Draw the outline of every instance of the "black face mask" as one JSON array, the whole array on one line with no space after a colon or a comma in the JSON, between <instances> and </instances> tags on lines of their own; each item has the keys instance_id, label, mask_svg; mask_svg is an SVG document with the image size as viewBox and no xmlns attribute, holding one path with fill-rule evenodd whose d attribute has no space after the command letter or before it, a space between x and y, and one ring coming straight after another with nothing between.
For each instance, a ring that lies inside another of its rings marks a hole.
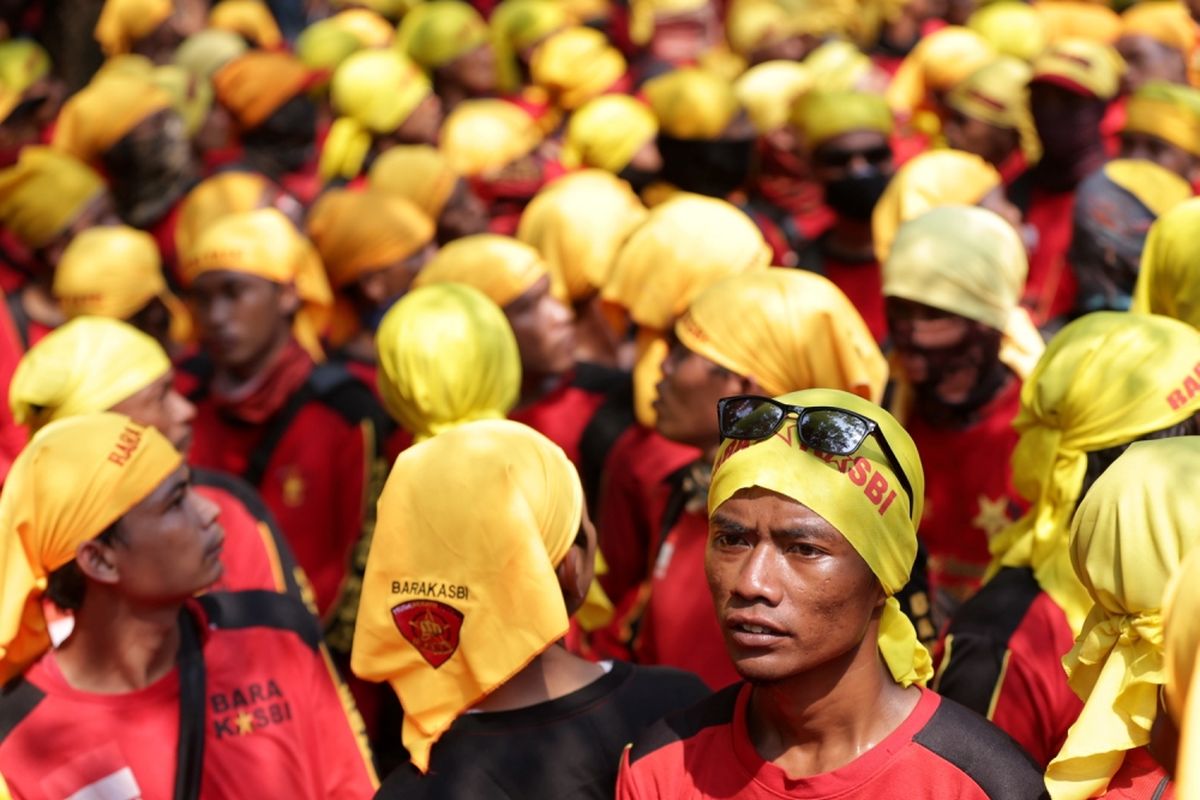
<instances>
[{"instance_id":1,"label":"black face mask","mask_svg":"<svg viewBox=\"0 0 1200 800\"><path fill-rule=\"evenodd\" d=\"M892 177L871 166L867 171L859 172L829 183L825 188L825 203L842 217L862 221L870 220L874 208Z\"/></svg>"},{"instance_id":2,"label":"black face mask","mask_svg":"<svg viewBox=\"0 0 1200 800\"><path fill-rule=\"evenodd\" d=\"M629 183L635 193L639 194L645 189L660 178L660 173L656 170L649 170L638 168L628 165L617 173L617 177Z\"/></svg>"},{"instance_id":3,"label":"black face mask","mask_svg":"<svg viewBox=\"0 0 1200 800\"><path fill-rule=\"evenodd\" d=\"M662 178L682 190L713 197L724 198L747 182L753 161L754 139L722 140L685 140L659 134L658 145L664 162Z\"/></svg>"}]
</instances>

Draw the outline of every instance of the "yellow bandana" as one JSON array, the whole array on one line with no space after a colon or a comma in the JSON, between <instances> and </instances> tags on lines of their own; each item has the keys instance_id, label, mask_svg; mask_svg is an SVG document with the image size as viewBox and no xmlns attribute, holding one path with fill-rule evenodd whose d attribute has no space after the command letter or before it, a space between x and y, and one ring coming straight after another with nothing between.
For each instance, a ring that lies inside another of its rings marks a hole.
<instances>
[{"instance_id":1,"label":"yellow bandana","mask_svg":"<svg viewBox=\"0 0 1200 800\"><path fill-rule=\"evenodd\" d=\"M94 78L90 84L67 100L60 112L53 135L53 146L89 164L94 161L145 120L164 109L173 108L172 98L167 92L154 85L149 76L140 76L122 72L108 72Z\"/></svg>"},{"instance_id":2,"label":"yellow bandana","mask_svg":"<svg viewBox=\"0 0 1200 800\"><path fill-rule=\"evenodd\" d=\"M1031 62L1046 48L1046 37L1042 17L1034 7L1026 3L1004 0L983 6L970 15L966 26L979 34L1001 55L1015 58L1026 63Z\"/></svg>"},{"instance_id":3,"label":"yellow bandana","mask_svg":"<svg viewBox=\"0 0 1200 800\"><path fill-rule=\"evenodd\" d=\"M210 28L236 33L257 47L266 50L276 50L284 44L283 36L268 6L261 0L220 0L209 13L208 23Z\"/></svg>"},{"instance_id":4,"label":"yellow bandana","mask_svg":"<svg viewBox=\"0 0 1200 800\"><path fill-rule=\"evenodd\" d=\"M174 12L174 3L170 0L106 0L101 10L94 32L95 38L106 55L112 56L130 52L133 45L153 32Z\"/></svg>"},{"instance_id":5,"label":"yellow bandana","mask_svg":"<svg viewBox=\"0 0 1200 800\"><path fill-rule=\"evenodd\" d=\"M999 127L1016 131L1027 164L1035 164L1040 157L1041 147L1030 111L1028 85L1033 70L1026 62L1007 56L1001 56L976 71L952 89L946 97L946 106L974 119Z\"/></svg>"},{"instance_id":6,"label":"yellow bandana","mask_svg":"<svg viewBox=\"0 0 1200 800\"><path fill-rule=\"evenodd\" d=\"M972 29L950 25L921 39L914 50L904 59L888 88L886 96L889 105L897 114L910 114L927 103L932 93L946 92L973 72L993 59L996 54L989 42Z\"/></svg>"},{"instance_id":7,"label":"yellow bandana","mask_svg":"<svg viewBox=\"0 0 1200 800\"><path fill-rule=\"evenodd\" d=\"M437 149L426 145L393 146L375 160L369 172L369 184L372 189L411 201L424 211L433 221L439 218L460 179L447 160Z\"/></svg>"},{"instance_id":8,"label":"yellow bandana","mask_svg":"<svg viewBox=\"0 0 1200 800\"><path fill-rule=\"evenodd\" d=\"M758 134L770 133L786 126L792 109L797 99L813 85L810 72L801 64L790 61L777 60L763 63L749 69L735 81L734 90L741 104L745 107Z\"/></svg>"},{"instance_id":9,"label":"yellow bandana","mask_svg":"<svg viewBox=\"0 0 1200 800\"><path fill-rule=\"evenodd\" d=\"M804 144L810 152L837 136L856 131L874 131L887 136L892 133L894 123L891 112L882 96L863 92L814 90L801 97L792 110L791 122L803 139Z\"/></svg>"},{"instance_id":10,"label":"yellow bandana","mask_svg":"<svg viewBox=\"0 0 1200 800\"><path fill-rule=\"evenodd\" d=\"M433 222L412 203L374 191L358 192L331 190L322 195L310 212L307 225L308 234L322 259L334 288L341 288L365 275L398 264L432 242L435 230Z\"/></svg>"},{"instance_id":11,"label":"yellow bandana","mask_svg":"<svg viewBox=\"0 0 1200 800\"><path fill-rule=\"evenodd\" d=\"M413 283L414 288L442 283L462 283L476 288L502 308L516 300L549 274L545 263L536 249L513 238L496 234L478 234L457 239L444 247L422 269Z\"/></svg>"},{"instance_id":12,"label":"yellow bandana","mask_svg":"<svg viewBox=\"0 0 1200 800\"><path fill-rule=\"evenodd\" d=\"M1195 156L1200 156L1200 90L1161 81L1151 81L1138 88L1129 99L1127 106L1127 115L1124 132L1148 134L1182 149Z\"/></svg>"},{"instance_id":13,"label":"yellow bandana","mask_svg":"<svg viewBox=\"0 0 1200 800\"><path fill-rule=\"evenodd\" d=\"M177 251L182 259L189 253L204 230L221 218L231 214L255 210L268 204L273 185L263 174L248 172L228 171L218 173L201 182L188 193L181 204L176 226L175 237Z\"/></svg>"},{"instance_id":14,"label":"yellow bandana","mask_svg":"<svg viewBox=\"0 0 1200 800\"><path fill-rule=\"evenodd\" d=\"M719 138L742 109L731 84L715 74L696 68L685 68L673 71L652 79L644 85L643 90L663 132L675 138L694 140Z\"/></svg>"},{"instance_id":15,"label":"yellow bandana","mask_svg":"<svg viewBox=\"0 0 1200 800\"><path fill-rule=\"evenodd\" d=\"M45 147L29 146L22 149L17 164L0 171L0 222L28 247L37 249L45 246L64 233L88 206L106 192L104 180L88 166L70 155Z\"/></svg>"},{"instance_id":16,"label":"yellow bandana","mask_svg":"<svg viewBox=\"0 0 1200 800\"><path fill-rule=\"evenodd\" d=\"M425 69L432 70L445 66L488 42L490 34L487 24L475 9L467 3L456 0L437 0L419 4L405 14L397 32L396 47Z\"/></svg>"},{"instance_id":17,"label":"yellow bandana","mask_svg":"<svg viewBox=\"0 0 1200 800\"><path fill-rule=\"evenodd\" d=\"M606 95L590 101L574 112L568 121L561 162L568 168L593 167L616 173L628 166L638 151L654 140L658 132L658 122L650 108L637 99L624 95Z\"/></svg>"},{"instance_id":18,"label":"yellow bandana","mask_svg":"<svg viewBox=\"0 0 1200 800\"><path fill-rule=\"evenodd\" d=\"M543 141L543 134L533 117L514 103L495 99L481 99L463 101L447 116L441 131L440 148L451 167L463 175L475 176L498 170L533 151ZM446 0L436 0L438 5Z\"/></svg>"},{"instance_id":19,"label":"yellow bandana","mask_svg":"<svg viewBox=\"0 0 1200 800\"><path fill-rule=\"evenodd\" d=\"M578 25L554 34L536 48L531 61L531 75L534 84L548 92L553 102L566 111L575 109L610 89L626 73L626 61L619 51L610 45L606 37L600 31Z\"/></svg>"},{"instance_id":20,"label":"yellow bandana","mask_svg":"<svg viewBox=\"0 0 1200 800\"><path fill-rule=\"evenodd\" d=\"M17 39L0 42L0 123L4 122L12 111L21 101L26 91L34 84L49 74L51 66L49 56L41 46L31 40Z\"/></svg>"},{"instance_id":21,"label":"yellow bandana","mask_svg":"<svg viewBox=\"0 0 1200 800\"><path fill-rule=\"evenodd\" d=\"M1195 236L1200 220L1200 198L1183 202L1160 217L1152 226L1146 240L1131 310L1146 313L1160 314L1181 320L1200 329L1200 280L1197 280L1196 269L1200 267L1200 237Z\"/></svg>"}]
</instances>

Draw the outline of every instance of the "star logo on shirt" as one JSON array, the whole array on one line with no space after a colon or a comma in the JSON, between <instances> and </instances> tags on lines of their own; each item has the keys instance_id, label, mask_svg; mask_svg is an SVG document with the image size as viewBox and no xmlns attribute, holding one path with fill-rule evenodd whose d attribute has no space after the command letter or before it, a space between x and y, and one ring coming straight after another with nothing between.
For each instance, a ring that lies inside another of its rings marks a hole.
<instances>
[{"instance_id":1,"label":"star logo on shirt","mask_svg":"<svg viewBox=\"0 0 1200 800\"><path fill-rule=\"evenodd\" d=\"M1008 501L1006 497L1002 496L993 500L982 494L978 498L979 513L972 519L972 526L983 531L986 535L990 539L1010 524L1011 521L1007 513Z\"/></svg>"},{"instance_id":2,"label":"star logo on shirt","mask_svg":"<svg viewBox=\"0 0 1200 800\"><path fill-rule=\"evenodd\" d=\"M236 723L238 734L242 736L250 734L254 732L254 724L252 715L244 711L238 714L236 718Z\"/></svg>"}]
</instances>

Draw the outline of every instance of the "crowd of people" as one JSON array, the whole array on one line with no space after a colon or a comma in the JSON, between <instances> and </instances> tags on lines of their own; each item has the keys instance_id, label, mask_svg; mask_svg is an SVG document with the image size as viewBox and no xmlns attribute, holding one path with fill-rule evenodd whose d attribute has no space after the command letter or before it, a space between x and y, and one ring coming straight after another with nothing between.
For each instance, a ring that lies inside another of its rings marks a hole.
<instances>
[{"instance_id":1,"label":"crowd of people","mask_svg":"<svg viewBox=\"0 0 1200 800\"><path fill-rule=\"evenodd\" d=\"M0 0L0 779L0 800L221 800L225 798L599 798L1200 800L1200 181L1200 2L1184 0L603 0Z\"/></svg>"}]
</instances>

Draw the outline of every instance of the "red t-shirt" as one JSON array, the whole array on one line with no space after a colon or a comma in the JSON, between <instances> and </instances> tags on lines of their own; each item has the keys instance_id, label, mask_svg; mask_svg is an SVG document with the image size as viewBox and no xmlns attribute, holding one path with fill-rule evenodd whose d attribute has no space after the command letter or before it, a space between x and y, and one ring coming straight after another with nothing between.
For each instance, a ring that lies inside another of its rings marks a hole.
<instances>
[{"instance_id":1,"label":"red t-shirt","mask_svg":"<svg viewBox=\"0 0 1200 800\"><path fill-rule=\"evenodd\" d=\"M933 592L946 591L961 601L975 591L990 560L988 540L1018 517L1026 504L1012 484L1010 458L1019 437L1011 425L1019 408L1021 383L1014 379L1009 386L983 410L977 424L965 429L932 427L913 413L905 426L919 450L926 479L926 498L919 533L929 552L929 577Z\"/></svg>"},{"instance_id":2,"label":"red t-shirt","mask_svg":"<svg viewBox=\"0 0 1200 800\"><path fill-rule=\"evenodd\" d=\"M209 798L275 798L364 800L371 797L377 784L357 714L331 668L309 616L296 601L268 592L211 595L187 605L200 624L206 676L205 743L201 797ZM69 686L52 652L42 657L0 700L0 713L11 726L0 732L0 769L16 800L61 800L68 797L90 800L165 800L173 796L180 711L179 676L177 669L144 689L122 694L93 694Z\"/></svg>"},{"instance_id":3,"label":"red t-shirt","mask_svg":"<svg viewBox=\"0 0 1200 800\"><path fill-rule=\"evenodd\" d=\"M577 468L581 468L581 458L580 443L584 432L592 417L605 400L603 393L590 391L575 384L572 380L568 379L555 389L529 406L515 410L509 415L510 419L532 427L561 447Z\"/></svg>"},{"instance_id":4,"label":"red t-shirt","mask_svg":"<svg viewBox=\"0 0 1200 800\"><path fill-rule=\"evenodd\" d=\"M1075 199L1075 191L1052 193L1034 189L1024 221L1038 230L1038 242L1029 259L1029 270L1022 304L1029 310L1035 324L1041 327L1051 320L1068 313L1074 306L1078 283L1066 257L1073 237L1073 211Z\"/></svg>"},{"instance_id":5,"label":"red t-shirt","mask_svg":"<svg viewBox=\"0 0 1200 800\"><path fill-rule=\"evenodd\" d=\"M1144 747L1127 752L1122 766L1110 781L1107 791L1102 796L1108 800L1172 800L1176 797L1175 786L1166 772L1154 759Z\"/></svg>"},{"instance_id":6,"label":"red t-shirt","mask_svg":"<svg viewBox=\"0 0 1200 800\"><path fill-rule=\"evenodd\" d=\"M617 800L736 798L743 800L778 800L782 798L856 800L900 798L907 800L1029 800L1041 795L1042 776L1008 737L977 716L923 688L919 702L904 722L883 740L855 760L832 772L794 779L774 764L764 761L751 741L747 726L747 705L752 687L744 684L730 687L682 713L668 716L625 751L617 784Z\"/></svg>"},{"instance_id":7,"label":"red t-shirt","mask_svg":"<svg viewBox=\"0 0 1200 800\"><path fill-rule=\"evenodd\" d=\"M824 260L824 275L843 292L859 312L876 341L882 343L888 339L888 332L884 296L882 290L882 269L877 261L853 263L826 256Z\"/></svg>"}]
</instances>

